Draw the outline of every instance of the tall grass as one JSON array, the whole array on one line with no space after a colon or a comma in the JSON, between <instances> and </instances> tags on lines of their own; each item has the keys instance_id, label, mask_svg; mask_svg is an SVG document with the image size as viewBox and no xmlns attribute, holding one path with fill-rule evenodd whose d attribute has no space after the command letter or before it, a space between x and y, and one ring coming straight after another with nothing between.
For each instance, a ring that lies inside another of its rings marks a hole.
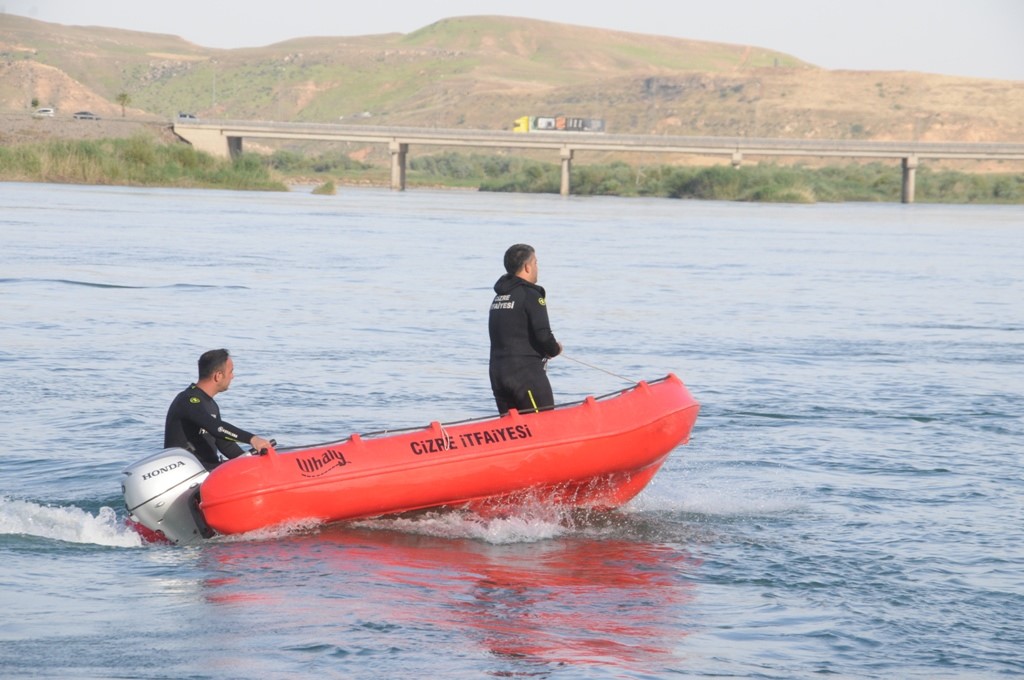
<instances>
[{"instance_id":1,"label":"tall grass","mask_svg":"<svg viewBox=\"0 0 1024 680\"><path fill-rule=\"evenodd\" d=\"M572 168L571 191L574 195L648 196L712 200L801 203L863 201L896 202L901 201L902 175L898 165L877 163L811 168L802 166L752 165L735 168L724 166L684 168L669 166L634 166L621 162L599 165L577 165ZM416 160L417 177L425 179L432 176L435 183L446 176L461 184L476 182L482 191L559 193L561 170L558 164L519 159L486 157L449 153ZM1024 174L975 174L922 167L917 171L915 200L921 202L952 203L1024 203Z\"/></svg>"},{"instance_id":2,"label":"tall grass","mask_svg":"<svg viewBox=\"0 0 1024 680\"><path fill-rule=\"evenodd\" d=\"M0 148L0 179L20 181L141 186L164 186L284 191L286 185L272 178L268 167L258 158L244 155L234 160L218 159L185 145L166 145L148 137L140 136L126 139L84 140L59 140Z\"/></svg>"},{"instance_id":3,"label":"tall grass","mask_svg":"<svg viewBox=\"0 0 1024 680\"><path fill-rule=\"evenodd\" d=\"M127 139L56 141L0 148L0 180L263 190L287 190L280 178L318 178L320 183L353 181L386 183L388 169L352 159L339 150L314 157L283 150L266 157L246 153L231 161L216 158L183 144L166 145L146 136ZM687 199L803 203L859 201L898 202L901 197L901 169L895 164L872 163L814 168L765 164L728 167L635 166L620 161L607 164L573 166L570 191L576 195L648 196ZM409 159L407 178L408 185L471 187L494 192L559 193L561 165L517 156L448 152ZM917 171L916 201L938 203L1024 203L1024 174L975 174L922 167Z\"/></svg>"}]
</instances>

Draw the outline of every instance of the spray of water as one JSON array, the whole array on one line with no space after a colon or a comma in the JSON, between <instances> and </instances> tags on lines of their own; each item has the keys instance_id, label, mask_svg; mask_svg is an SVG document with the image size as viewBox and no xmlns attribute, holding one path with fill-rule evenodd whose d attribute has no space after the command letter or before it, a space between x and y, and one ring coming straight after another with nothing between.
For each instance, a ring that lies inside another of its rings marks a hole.
<instances>
[{"instance_id":1,"label":"spray of water","mask_svg":"<svg viewBox=\"0 0 1024 680\"><path fill-rule=\"evenodd\" d=\"M143 545L140 536L119 520L114 509L104 506L94 515L78 507L42 505L28 501L0 498L0 534L31 536L73 543L92 544L119 547L137 547Z\"/></svg>"}]
</instances>

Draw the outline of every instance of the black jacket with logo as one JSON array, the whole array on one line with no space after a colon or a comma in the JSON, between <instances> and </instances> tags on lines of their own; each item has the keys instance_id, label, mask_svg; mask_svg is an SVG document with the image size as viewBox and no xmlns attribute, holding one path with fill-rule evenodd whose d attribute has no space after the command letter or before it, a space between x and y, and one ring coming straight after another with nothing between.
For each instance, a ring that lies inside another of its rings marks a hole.
<instances>
[{"instance_id":1,"label":"black jacket with logo","mask_svg":"<svg viewBox=\"0 0 1024 680\"><path fill-rule=\"evenodd\" d=\"M193 384L175 396L166 415L164 448L177 447L192 451L209 471L219 464L218 450L228 458L235 458L245 452L237 442L249 442L254 435L221 420L219 407L214 399Z\"/></svg>"},{"instance_id":2,"label":"black jacket with logo","mask_svg":"<svg viewBox=\"0 0 1024 680\"><path fill-rule=\"evenodd\" d=\"M521 360L537 359L538 361L559 355L560 349L558 343L551 330L545 300L545 292L543 288L514 275L505 274L494 285L495 295L489 311L490 359L492 366L507 360L517 363Z\"/></svg>"}]
</instances>

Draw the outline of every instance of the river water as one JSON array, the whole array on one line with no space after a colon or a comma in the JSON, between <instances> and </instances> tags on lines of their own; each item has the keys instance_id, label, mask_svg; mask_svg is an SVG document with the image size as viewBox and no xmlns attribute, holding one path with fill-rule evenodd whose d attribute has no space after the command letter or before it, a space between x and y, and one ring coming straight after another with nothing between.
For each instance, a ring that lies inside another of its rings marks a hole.
<instances>
[{"instance_id":1,"label":"river water","mask_svg":"<svg viewBox=\"0 0 1024 680\"><path fill-rule=\"evenodd\" d=\"M6 678L397 678L450 677L611 678L998 677L1024 674L1024 208L920 205L772 205L342 188L337 196L16 184L0 184L0 369L6 400L0 420L6 442L0 460L0 672ZM143 544L125 527L119 471L160 447L166 406L194 377L196 356L212 347L229 347L237 362L233 388L218 399L226 419L291 447L365 432L487 415L493 407L487 381L486 313L505 247L519 241L536 246L554 329L566 350L548 369L559 402L613 392L636 380L679 374L703 407L690 444L677 449L646 491L622 511L585 518L543 507L498 520L434 512L421 517L268 531L187 548Z\"/></svg>"}]
</instances>

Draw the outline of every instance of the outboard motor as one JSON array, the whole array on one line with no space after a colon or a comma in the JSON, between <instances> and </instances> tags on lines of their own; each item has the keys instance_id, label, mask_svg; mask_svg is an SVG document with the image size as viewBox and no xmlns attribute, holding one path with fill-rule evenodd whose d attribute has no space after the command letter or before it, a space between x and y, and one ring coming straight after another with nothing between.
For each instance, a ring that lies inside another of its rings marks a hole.
<instances>
[{"instance_id":1,"label":"outboard motor","mask_svg":"<svg viewBox=\"0 0 1024 680\"><path fill-rule=\"evenodd\" d=\"M126 506L132 520L176 544L186 544L198 542L213 535L213 531L207 526L199 508L199 487L209 474L200 461L189 451L179 448L167 448L130 466L123 471L125 478L121 483Z\"/></svg>"}]
</instances>

